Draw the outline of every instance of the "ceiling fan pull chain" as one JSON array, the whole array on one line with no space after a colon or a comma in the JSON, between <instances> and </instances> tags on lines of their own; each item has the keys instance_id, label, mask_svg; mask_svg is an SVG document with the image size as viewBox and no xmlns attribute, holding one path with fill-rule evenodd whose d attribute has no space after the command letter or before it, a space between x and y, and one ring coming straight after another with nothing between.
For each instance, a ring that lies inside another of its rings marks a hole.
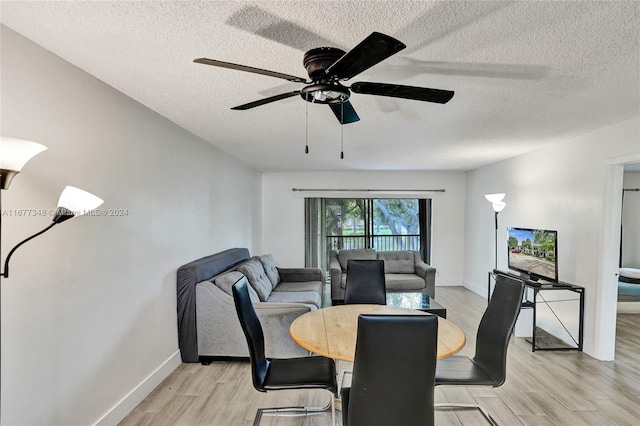
<instances>
[{"instance_id":1,"label":"ceiling fan pull chain","mask_svg":"<svg viewBox=\"0 0 640 426\"><path fill-rule=\"evenodd\" d=\"M305 134L305 154L308 154L309 152L308 141L308 102L306 103L306 107Z\"/></svg>"},{"instance_id":2,"label":"ceiling fan pull chain","mask_svg":"<svg viewBox=\"0 0 640 426\"><path fill-rule=\"evenodd\" d=\"M340 104L341 106L341 150L340 159L344 159L343 145L344 135L344 102Z\"/></svg>"}]
</instances>

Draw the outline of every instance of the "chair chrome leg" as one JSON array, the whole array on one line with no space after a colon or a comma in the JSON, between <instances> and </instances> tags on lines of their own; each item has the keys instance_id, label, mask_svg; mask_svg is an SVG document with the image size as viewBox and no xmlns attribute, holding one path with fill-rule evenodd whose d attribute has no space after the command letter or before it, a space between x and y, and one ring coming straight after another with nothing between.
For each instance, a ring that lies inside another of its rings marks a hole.
<instances>
[{"instance_id":1,"label":"chair chrome leg","mask_svg":"<svg viewBox=\"0 0 640 426\"><path fill-rule=\"evenodd\" d=\"M342 369L339 374L337 379L338 391L338 399L341 399L340 395L340 391L342 388L344 379L347 374L349 374L349 375L353 374L351 370Z\"/></svg>"},{"instance_id":2,"label":"chair chrome leg","mask_svg":"<svg viewBox=\"0 0 640 426\"><path fill-rule=\"evenodd\" d=\"M335 398L332 392L330 401L325 407L282 407L260 408L257 411L254 419L253 426L257 426L259 425L263 414L272 414L276 416L280 415L285 416L308 415L312 415L324 412L331 409L332 421L332 425L335 426Z\"/></svg>"},{"instance_id":3,"label":"chair chrome leg","mask_svg":"<svg viewBox=\"0 0 640 426\"><path fill-rule=\"evenodd\" d=\"M478 409L481 413L490 424L494 426L498 426L498 424L489 413L485 408L477 404L448 403L438 403L434 404L435 409L442 408L449 408L454 409L458 408L461 409Z\"/></svg>"},{"instance_id":4,"label":"chair chrome leg","mask_svg":"<svg viewBox=\"0 0 640 426\"><path fill-rule=\"evenodd\" d=\"M332 419L332 426L336 426L335 411L335 399L336 399L334 395L332 395L330 403L331 403Z\"/></svg>"}]
</instances>

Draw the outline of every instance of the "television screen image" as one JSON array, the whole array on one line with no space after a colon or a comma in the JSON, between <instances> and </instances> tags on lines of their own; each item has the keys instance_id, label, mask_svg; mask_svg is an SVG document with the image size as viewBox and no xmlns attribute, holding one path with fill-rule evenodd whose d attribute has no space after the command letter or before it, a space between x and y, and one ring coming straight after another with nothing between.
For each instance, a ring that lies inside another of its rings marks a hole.
<instances>
[{"instance_id":1,"label":"television screen image","mask_svg":"<svg viewBox=\"0 0 640 426\"><path fill-rule=\"evenodd\" d=\"M508 228L508 268L529 274L532 279L536 279L540 278L549 281L554 282L558 282L558 274L556 261L557 247L557 231L521 228Z\"/></svg>"}]
</instances>

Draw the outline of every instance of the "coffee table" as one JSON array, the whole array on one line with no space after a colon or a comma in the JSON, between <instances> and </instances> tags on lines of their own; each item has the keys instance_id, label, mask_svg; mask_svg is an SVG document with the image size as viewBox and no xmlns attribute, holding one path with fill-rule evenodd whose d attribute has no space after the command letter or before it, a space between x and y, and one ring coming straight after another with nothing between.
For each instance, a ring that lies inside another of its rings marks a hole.
<instances>
[{"instance_id":1,"label":"coffee table","mask_svg":"<svg viewBox=\"0 0 640 426\"><path fill-rule=\"evenodd\" d=\"M443 307L436 302L427 295L423 293L415 292L400 292L396 293L386 293L386 302L387 306L401 307L403 308L419 310L435 314L446 319L446 308Z\"/></svg>"}]
</instances>

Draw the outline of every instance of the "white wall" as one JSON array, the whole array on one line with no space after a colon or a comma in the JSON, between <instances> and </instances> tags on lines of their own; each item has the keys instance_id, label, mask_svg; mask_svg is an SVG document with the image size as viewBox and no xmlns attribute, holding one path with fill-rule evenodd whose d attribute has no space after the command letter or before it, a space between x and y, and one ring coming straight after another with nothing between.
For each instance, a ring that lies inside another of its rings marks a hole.
<instances>
[{"instance_id":1,"label":"white wall","mask_svg":"<svg viewBox=\"0 0 640 426\"><path fill-rule=\"evenodd\" d=\"M464 210L465 174L461 172L345 172L263 173L262 188L263 220L262 225L262 252L273 254L277 264L286 267L303 266L305 257L304 198L293 192L291 188L354 189L445 189L446 192L433 194L433 213L432 224L433 230L431 263L437 270L436 285L461 285L463 277L462 273L464 238Z\"/></svg>"},{"instance_id":2,"label":"white wall","mask_svg":"<svg viewBox=\"0 0 640 426\"><path fill-rule=\"evenodd\" d=\"M2 112L2 135L30 139L48 146L48 150L33 159L2 195L2 210L55 208L59 194L67 183L92 192L105 199L104 209L125 208L129 214L119 217L79 217L59 225L19 249L12 258L10 278L2 280L2 425L78 425L95 423L131 391L135 392L104 419L103 424L114 424L178 363L176 320L176 269L186 262L231 247L248 247L253 253L260 245L260 174L141 105L2 26ZM17 217L8 212L2 223L2 256L17 242L46 226L52 217ZM160 368L148 382L142 382Z\"/></svg>"},{"instance_id":3,"label":"white wall","mask_svg":"<svg viewBox=\"0 0 640 426\"><path fill-rule=\"evenodd\" d=\"M602 268L601 243L604 236L600 234L603 212L602 200L605 192L606 159L640 152L640 117L631 119L564 142L551 144L527 154L469 172L467 178L466 215L465 222L465 286L481 294L486 295L487 271L493 268L493 241L494 237L493 212L482 194L494 192L506 192L506 208L499 214L499 269L506 269L506 227L511 226L551 229L558 230L558 263L560 279L586 287L585 340L585 352L594 354L594 334L597 306L596 301L603 285L600 273Z\"/></svg>"},{"instance_id":4,"label":"white wall","mask_svg":"<svg viewBox=\"0 0 640 426\"><path fill-rule=\"evenodd\" d=\"M631 267L640 269L640 192L634 192L628 191L624 193L624 198L622 214L622 239L623 243L622 254L622 267ZM628 172L624 174L624 188L640 188L640 173L636 172Z\"/></svg>"}]
</instances>

